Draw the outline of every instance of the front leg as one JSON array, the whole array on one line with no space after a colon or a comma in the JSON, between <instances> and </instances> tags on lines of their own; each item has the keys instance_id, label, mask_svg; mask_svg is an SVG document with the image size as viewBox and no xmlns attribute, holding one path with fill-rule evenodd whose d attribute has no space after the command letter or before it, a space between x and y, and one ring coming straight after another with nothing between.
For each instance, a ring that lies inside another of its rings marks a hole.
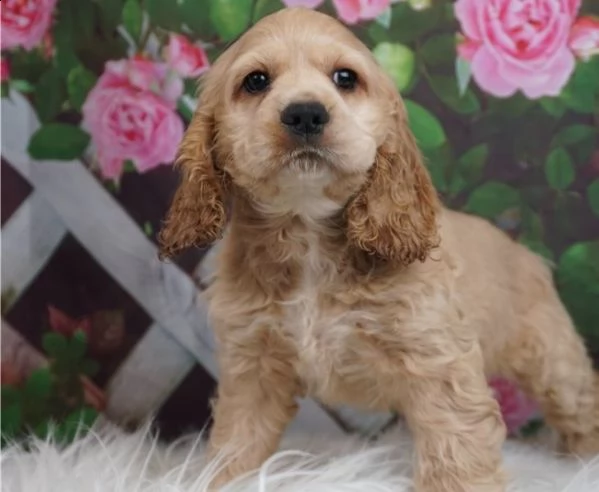
<instances>
[{"instance_id":1,"label":"front leg","mask_svg":"<svg viewBox=\"0 0 599 492\"><path fill-rule=\"evenodd\" d=\"M223 344L219 353L220 375L217 397L213 407L214 421L210 436L209 457L218 458L222 466L210 486L216 488L245 473L258 468L277 449L284 430L297 412L298 381L293 368L294 354L281 338L265 330L252 338Z\"/></svg>"},{"instance_id":2,"label":"front leg","mask_svg":"<svg viewBox=\"0 0 599 492\"><path fill-rule=\"evenodd\" d=\"M505 490L505 479L502 469L501 447L505 439L505 428L498 404L492 395L484 376L482 356L478 342L461 340L461 345L447 341L442 350L407 356L406 373L406 390L401 402L414 437L417 457L416 474L417 491L429 492L501 492ZM436 340L437 348L444 342Z\"/></svg>"}]
</instances>

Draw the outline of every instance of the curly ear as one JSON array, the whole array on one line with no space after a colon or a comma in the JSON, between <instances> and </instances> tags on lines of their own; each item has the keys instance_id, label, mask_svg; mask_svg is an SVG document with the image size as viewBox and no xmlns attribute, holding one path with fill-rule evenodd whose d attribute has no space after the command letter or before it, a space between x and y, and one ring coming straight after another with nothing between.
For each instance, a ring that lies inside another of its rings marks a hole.
<instances>
[{"instance_id":1,"label":"curly ear","mask_svg":"<svg viewBox=\"0 0 599 492\"><path fill-rule=\"evenodd\" d=\"M194 246L199 247L209 245L221 237L226 223L225 196L228 185L224 171L217 169L213 158L214 134L215 136L213 104L201 104L205 97L200 102L179 148L176 164L182 168L182 178L159 236L161 258L170 257L184 249Z\"/></svg>"},{"instance_id":2,"label":"curly ear","mask_svg":"<svg viewBox=\"0 0 599 492\"><path fill-rule=\"evenodd\" d=\"M424 261L431 249L438 245L438 239L436 218L439 206L438 197L425 166L413 135L409 129L405 109L396 92L394 96L396 102L393 117L394 124L384 144L379 148L367 182L346 208L347 232L350 244L369 254L394 264L407 265L417 260Z\"/></svg>"}]
</instances>

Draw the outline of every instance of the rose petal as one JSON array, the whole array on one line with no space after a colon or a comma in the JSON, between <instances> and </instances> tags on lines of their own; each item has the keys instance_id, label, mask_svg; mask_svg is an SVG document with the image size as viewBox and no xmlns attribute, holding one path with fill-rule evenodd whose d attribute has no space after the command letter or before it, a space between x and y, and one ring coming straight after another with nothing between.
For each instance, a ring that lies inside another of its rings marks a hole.
<instances>
[{"instance_id":1,"label":"rose petal","mask_svg":"<svg viewBox=\"0 0 599 492\"><path fill-rule=\"evenodd\" d=\"M492 95L499 97L508 97L514 94L518 87L513 83L505 79L499 74L498 67L498 62L486 47L481 47L474 56L471 64L472 74L474 79L480 88Z\"/></svg>"}]
</instances>

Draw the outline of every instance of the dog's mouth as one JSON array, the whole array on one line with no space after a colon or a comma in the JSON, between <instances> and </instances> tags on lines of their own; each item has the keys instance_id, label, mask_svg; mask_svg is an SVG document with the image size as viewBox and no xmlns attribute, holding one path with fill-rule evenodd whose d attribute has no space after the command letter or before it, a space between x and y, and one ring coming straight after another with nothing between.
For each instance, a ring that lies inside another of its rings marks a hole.
<instances>
[{"instance_id":1,"label":"dog's mouth","mask_svg":"<svg viewBox=\"0 0 599 492\"><path fill-rule=\"evenodd\" d=\"M320 170L331 165L332 163L332 157L329 151L321 147L307 146L304 146L294 149L289 153L285 163L287 168L304 172Z\"/></svg>"}]
</instances>

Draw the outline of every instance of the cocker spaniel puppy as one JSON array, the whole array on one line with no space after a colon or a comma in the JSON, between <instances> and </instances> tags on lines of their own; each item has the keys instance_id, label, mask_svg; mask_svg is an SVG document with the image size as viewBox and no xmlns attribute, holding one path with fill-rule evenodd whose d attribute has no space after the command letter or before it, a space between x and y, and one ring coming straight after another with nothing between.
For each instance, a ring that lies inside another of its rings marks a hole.
<instances>
[{"instance_id":1,"label":"cocker spaniel puppy","mask_svg":"<svg viewBox=\"0 0 599 492\"><path fill-rule=\"evenodd\" d=\"M445 209L439 202L407 122L402 100L367 48L334 18L306 9L286 9L264 18L248 31L218 59L204 81L199 105L181 145L178 159L183 176L161 234L162 256L170 256L187 247L208 245L219 239L229 221L215 279L209 290L210 313L217 337L220 378L209 447L230 457L214 486L259 466L277 448L281 434L294 415L298 395L311 395L328 404L351 404L368 409L394 409L404 415L415 438L417 489L426 492L504 491L501 452L505 431L497 404L487 384L487 375L503 375L514 380L541 404L548 422L560 433L564 447L575 453L599 452L599 385L583 345L553 286L550 271L539 258L484 220Z\"/></svg>"}]
</instances>

